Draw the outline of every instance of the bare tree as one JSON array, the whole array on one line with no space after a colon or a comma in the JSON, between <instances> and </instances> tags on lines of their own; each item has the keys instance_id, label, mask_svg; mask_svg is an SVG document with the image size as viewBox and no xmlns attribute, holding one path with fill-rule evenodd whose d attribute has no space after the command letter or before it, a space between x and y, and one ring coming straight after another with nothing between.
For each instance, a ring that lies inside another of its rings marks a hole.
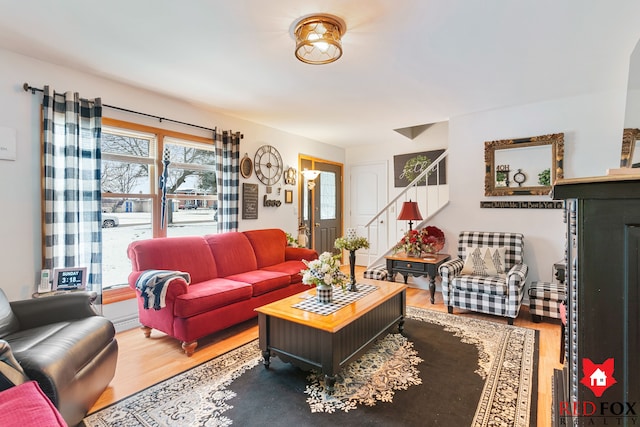
<instances>
[{"instance_id":1,"label":"bare tree","mask_svg":"<svg viewBox=\"0 0 640 427\"><path fill-rule=\"evenodd\" d=\"M190 177L195 177L190 181L196 187L192 189L195 194L216 194L216 181L215 172L202 166L213 166L215 162L215 152L208 150L175 144L167 144L166 146L169 151L171 165L168 170L167 193L174 194L185 184ZM101 173L102 191L106 192L130 194L134 192L137 187L148 187L148 180L149 174L147 165L128 161L125 157L122 161L103 160ZM112 154L146 158L150 156L151 142L147 139L112 133L102 132L102 152ZM169 209L169 221L171 222L171 209ZM194 168L188 167L194 164ZM162 168L159 173L163 172ZM118 205L122 204L122 200Z\"/></svg>"}]
</instances>

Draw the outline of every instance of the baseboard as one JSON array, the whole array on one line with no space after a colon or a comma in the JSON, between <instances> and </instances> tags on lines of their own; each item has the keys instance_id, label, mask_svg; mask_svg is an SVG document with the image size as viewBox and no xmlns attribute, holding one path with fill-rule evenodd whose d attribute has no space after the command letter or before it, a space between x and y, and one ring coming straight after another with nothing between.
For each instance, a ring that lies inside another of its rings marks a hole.
<instances>
[{"instance_id":1,"label":"baseboard","mask_svg":"<svg viewBox=\"0 0 640 427\"><path fill-rule=\"evenodd\" d=\"M119 319L113 322L116 330L116 333L136 328L140 327L140 323L137 316L133 316L135 317L125 318Z\"/></svg>"}]
</instances>

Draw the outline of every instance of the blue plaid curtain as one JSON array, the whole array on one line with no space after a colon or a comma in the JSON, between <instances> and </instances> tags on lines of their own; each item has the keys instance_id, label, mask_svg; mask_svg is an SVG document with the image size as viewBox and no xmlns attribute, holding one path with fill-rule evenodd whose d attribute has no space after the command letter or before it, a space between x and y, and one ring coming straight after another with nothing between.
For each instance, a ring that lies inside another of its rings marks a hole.
<instances>
[{"instance_id":1,"label":"blue plaid curtain","mask_svg":"<svg viewBox=\"0 0 640 427\"><path fill-rule=\"evenodd\" d=\"M238 231L239 201L239 156L240 136L239 132L233 134L230 132L224 131L221 139L218 135L214 135L215 142L217 182L218 210L218 232Z\"/></svg>"},{"instance_id":2,"label":"blue plaid curtain","mask_svg":"<svg viewBox=\"0 0 640 427\"><path fill-rule=\"evenodd\" d=\"M101 152L100 148L102 107L100 99L90 100L81 99L77 93L56 94L45 85L43 98L44 190L44 256L45 268L87 267L87 288L100 293L102 269L101 242L102 238L101 221Z\"/></svg>"}]
</instances>

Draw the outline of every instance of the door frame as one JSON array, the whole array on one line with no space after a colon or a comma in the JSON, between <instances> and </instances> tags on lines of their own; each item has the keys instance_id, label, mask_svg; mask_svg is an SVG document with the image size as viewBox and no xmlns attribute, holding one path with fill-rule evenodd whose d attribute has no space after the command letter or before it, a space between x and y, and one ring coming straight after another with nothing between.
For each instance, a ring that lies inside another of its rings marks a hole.
<instances>
[{"instance_id":1,"label":"door frame","mask_svg":"<svg viewBox=\"0 0 640 427\"><path fill-rule=\"evenodd\" d=\"M304 186L304 178L301 173L305 169L315 169L316 163L322 163L336 166L340 168L340 177L339 184L341 188L339 201L341 208L339 214L339 225L340 235L344 235L344 214L345 210L344 201L344 164L342 163L303 154L299 154L298 157L299 184L298 189L298 198L299 202L298 209L298 223L301 227L305 223L303 214L304 204L304 192L308 190ZM308 247L313 248L316 240L314 222L315 224L315 190L311 190L314 197L310 197L311 209L311 216L309 219L309 238Z\"/></svg>"}]
</instances>

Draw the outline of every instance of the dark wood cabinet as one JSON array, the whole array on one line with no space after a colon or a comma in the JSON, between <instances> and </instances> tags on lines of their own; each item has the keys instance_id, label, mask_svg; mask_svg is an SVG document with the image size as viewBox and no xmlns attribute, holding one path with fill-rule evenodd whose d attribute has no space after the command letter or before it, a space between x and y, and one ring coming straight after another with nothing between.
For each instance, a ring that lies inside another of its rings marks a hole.
<instances>
[{"instance_id":1,"label":"dark wood cabinet","mask_svg":"<svg viewBox=\"0 0 640 427\"><path fill-rule=\"evenodd\" d=\"M564 369L553 376L553 425L640 425L640 312L639 286L640 262L640 175L562 180L553 187L553 199L565 200L567 231L566 260L567 297L566 354Z\"/></svg>"}]
</instances>

